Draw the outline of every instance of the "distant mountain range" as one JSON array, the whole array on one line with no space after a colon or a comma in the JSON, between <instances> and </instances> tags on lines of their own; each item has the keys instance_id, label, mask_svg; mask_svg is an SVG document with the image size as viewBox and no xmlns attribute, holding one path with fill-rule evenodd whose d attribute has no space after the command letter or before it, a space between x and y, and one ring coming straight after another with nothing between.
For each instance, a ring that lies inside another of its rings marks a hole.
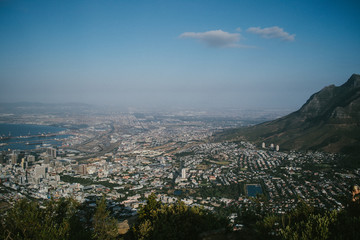
<instances>
[{"instance_id":1,"label":"distant mountain range","mask_svg":"<svg viewBox=\"0 0 360 240\"><path fill-rule=\"evenodd\" d=\"M254 126L246 128L242 128L226 131L216 136L217 140L248 140L259 144L263 142L267 145L273 143L280 146L281 149L288 150L319 150L329 152L350 154L355 155L360 157L360 75L354 73L347 82L338 87L331 85L312 95L304 105L299 110L281 118Z\"/></svg>"},{"instance_id":2,"label":"distant mountain range","mask_svg":"<svg viewBox=\"0 0 360 240\"><path fill-rule=\"evenodd\" d=\"M93 111L94 106L88 104L76 103L53 103L51 104L47 103L25 102L17 102L13 103L0 103L0 114L56 114L71 114L88 113Z\"/></svg>"}]
</instances>

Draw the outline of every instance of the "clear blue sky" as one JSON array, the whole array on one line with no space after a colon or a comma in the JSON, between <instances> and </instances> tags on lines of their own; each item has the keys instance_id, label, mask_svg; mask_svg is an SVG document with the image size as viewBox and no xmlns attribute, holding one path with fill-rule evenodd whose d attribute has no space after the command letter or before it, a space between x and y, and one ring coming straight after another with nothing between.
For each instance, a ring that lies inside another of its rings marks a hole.
<instances>
[{"instance_id":1,"label":"clear blue sky","mask_svg":"<svg viewBox=\"0 0 360 240\"><path fill-rule=\"evenodd\" d=\"M118 105L126 107L168 107L233 108L263 107L298 109L311 94L330 84L341 85L354 73L360 73L360 1L343 1L306 1L258 1L254 0L244 1L205 0L177 1L166 0L162 1L95 1L91 0L77 1L36 1L0 0L0 102L30 101L35 102L80 102Z\"/></svg>"}]
</instances>

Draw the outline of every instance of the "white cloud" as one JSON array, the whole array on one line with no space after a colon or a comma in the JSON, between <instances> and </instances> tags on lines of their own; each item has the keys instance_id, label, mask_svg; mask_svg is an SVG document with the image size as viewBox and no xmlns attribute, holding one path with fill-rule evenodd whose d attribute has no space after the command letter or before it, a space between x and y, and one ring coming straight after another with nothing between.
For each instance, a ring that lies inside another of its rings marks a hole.
<instances>
[{"instance_id":1,"label":"white cloud","mask_svg":"<svg viewBox=\"0 0 360 240\"><path fill-rule=\"evenodd\" d=\"M196 39L204 43L208 46L218 48L231 48L250 47L243 45L239 44L240 38L241 40L241 35L238 33L233 33L225 32L221 30L211 30L213 31L201 32L186 32L181 34L179 38L191 38Z\"/></svg>"},{"instance_id":2,"label":"white cloud","mask_svg":"<svg viewBox=\"0 0 360 240\"><path fill-rule=\"evenodd\" d=\"M277 38L288 41L294 41L295 39L295 34L290 34L286 32L281 28L277 26L273 26L273 27L264 28L256 27L251 27L247 29L247 32L254 33L252 34L257 34L264 38Z\"/></svg>"}]
</instances>

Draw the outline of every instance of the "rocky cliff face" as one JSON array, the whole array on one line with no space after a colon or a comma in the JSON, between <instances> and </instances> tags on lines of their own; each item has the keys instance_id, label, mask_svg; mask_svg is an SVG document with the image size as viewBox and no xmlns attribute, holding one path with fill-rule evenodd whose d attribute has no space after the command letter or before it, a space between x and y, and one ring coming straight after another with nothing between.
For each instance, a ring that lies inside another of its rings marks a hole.
<instances>
[{"instance_id":1,"label":"rocky cliff face","mask_svg":"<svg viewBox=\"0 0 360 240\"><path fill-rule=\"evenodd\" d=\"M319 120L326 122L336 120L340 120L339 123L340 123L342 119L346 119L348 124L350 119L355 123L359 121L360 117L359 108L360 110L360 75L353 74L349 80L346 83L339 87L333 85L326 87L317 93L313 94L306 103L302 106L298 112L299 116L303 118L308 121Z\"/></svg>"},{"instance_id":2,"label":"rocky cliff face","mask_svg":"<svg viewBox=\"0 0 360 240\"><path fill-rule=\"evenodd\" d=\"M299 110L279 119L272 121L263 123L252 127L234 130L223 133L218 139L234 140L243 139L259 143L263 142L270 143L279 144L282 149L292 150L306 149L327 151L330 152L355 153L360 157L360 75L353 74L347 82L338 87L331 85L312 95L309 99Z\"/></svg>"}]
</instances>

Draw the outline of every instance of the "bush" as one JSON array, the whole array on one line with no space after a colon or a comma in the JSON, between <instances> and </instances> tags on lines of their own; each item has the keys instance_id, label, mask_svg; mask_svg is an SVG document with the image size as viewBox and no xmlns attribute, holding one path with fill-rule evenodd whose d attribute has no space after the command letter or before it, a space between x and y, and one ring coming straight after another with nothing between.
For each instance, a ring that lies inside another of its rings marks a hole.
<instances>
[{"instance_id":1,"label":"bush","mask_svg":"<svg viewBox=\"0 0 360 240\"><path fill-rule=\"evenodd\" d=\"M158 201L156 199L155 195L151 195L147 200L147 204L140 208L138 221L131 230L131 238L144 240L147 239L198 239L201 233L212 230L227 227L227 219L221 219L214 214L201 208L195 207L187 207L181 200L171 205L165 205Z\"/></svg>"},{"instance_id":2,"label":"bush","mask_svg":"<svg viewBox=\"0 0 360 240\"><path fill-rule=\"evenodd\" d=\"M77 215L78 203L71 199L60 199L59 201L51 200L46 203L44 208L40 207L39 203L23 199L16 202L13 207L8 210L1 223L1 237L4 239L79 239L88 239L88 235L85 229L81 224Z\"/></svg>"}]
</instances>

